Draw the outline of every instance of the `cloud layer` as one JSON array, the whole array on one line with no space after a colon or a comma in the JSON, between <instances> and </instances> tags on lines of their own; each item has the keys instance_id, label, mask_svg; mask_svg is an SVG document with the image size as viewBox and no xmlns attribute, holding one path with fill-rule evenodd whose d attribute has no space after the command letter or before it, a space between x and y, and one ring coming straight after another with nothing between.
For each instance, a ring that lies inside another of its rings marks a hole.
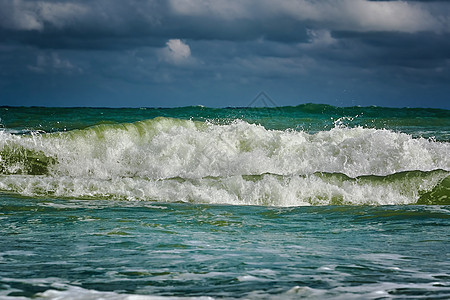
<instances>
[{"instance_id":1,"label":"cloud layer","mask_svg":"<svg viewBox=\"0 0 450 300\"><path fill-rule=\"evenodd\" d=\"M207 38L210 31L234 31L238 27L250 33L263 35L272 28L275 32L278 26L264 26L265 23L275 20L285 20L285 24L294 24L342 30L365 32L370 31L391 31L412 33L423 31L429 31L437 33L450 32L449 4L444 1L419 2L415 1L377 1L355 0L325 0L321 1L301 0L247 0L243 1L229 0L171 0L167 1L155 0L142 1L134 0L127 1L115 0L72 1L40 0L4 0L1 4L0 26L4 29L23 31L35 30L40 32L61 31L77 32L88 29L106 34L123 35L143 34L159 36L161 33L186 34L194 29L199 38ZM238 25L226 29L221 27L238 23ZM199 26L206 23L210 26Z\"/></svg>"},{"instance_id":2,"label":"cloud layer","mask_svg":"<svg viewBox=\"0 0 450 300\"><path fill-rule=\"evenodd\" d=\"M228 100L240 91L244 95L256 94L259 89L271 89L291 103L300 92L310 99L324 102L343 101L344 105L360 101L364 104L386 104L413 89L417 99L412 105L421 104L418 97L433 96L437 105L445 106L443 93L449 92L444 83L450 79L450 3L445 1L287 0L227 0L128 0L5 0L0 3L0 87L4 87L2 97L10 102L23 96L22 91L16 91L19 77L30 86L41 84L44 91L51 91L44 76L61 76L54 79L62 88L84 83L85 78L98 83L95 87L97 96L122 86L123 90L134 89L132 95L152 95L181 99L168 85L174 85L200 99L216 94L228 95ZM365 90L370 92L372 100L362 100ZM378 103L371 103L381 98Z\"/></svg>"}]
</instances>

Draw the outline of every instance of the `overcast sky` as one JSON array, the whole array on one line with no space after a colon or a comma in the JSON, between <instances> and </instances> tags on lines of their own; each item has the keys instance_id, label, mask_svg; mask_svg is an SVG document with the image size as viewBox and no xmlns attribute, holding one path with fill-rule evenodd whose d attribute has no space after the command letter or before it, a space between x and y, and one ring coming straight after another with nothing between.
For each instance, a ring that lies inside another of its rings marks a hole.
<instances>
[{"instance_id":1,"label":"overcast sky","mask_svg":"<svg viewBox=\"0 0 450 300\"><path fill-rule=\"evenodd\" d=\"M296 105L309 102L330 104L338 106L369 105L411 107L437 107L450 109L450 1L281 0L8 0L0 0L0 105L14 105L139 107L204 105L213 107L246 106L260 91L264 91L279 105Z\"/></svg>"}]
</instances>

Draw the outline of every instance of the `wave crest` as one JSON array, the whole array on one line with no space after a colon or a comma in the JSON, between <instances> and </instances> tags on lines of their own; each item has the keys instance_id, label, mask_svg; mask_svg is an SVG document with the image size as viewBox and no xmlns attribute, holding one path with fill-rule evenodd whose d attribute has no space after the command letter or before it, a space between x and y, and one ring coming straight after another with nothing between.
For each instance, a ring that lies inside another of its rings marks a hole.
<instances>
[{"instance_id":1,"label":"wave crest","mask_svg":"<svg viewBox=\"0 0 450 300\"><path fill-rule=\"evenodd\" d=\"M310 134L302 131L284 130L268 130L261 126L237 120L226 125L159 117L154 119L132 123L100 125L81 130L46 134L15 135L7 132L0 133L0 189L26 194L51 194L67 197L102 197L166 201L213 202L262 205L351 204L435 203L437 198L442 198L439 203L448 201L448 179L444 179L450 170L450 144L421 138L414 138L408 134L378 129L336 127L331 130ZM214 195L216 200L210 199L208 195ZM397 184L396 177L403 178ZM121 186L121 191L117 191L116 186ZM153 186L155 192L148 191Z\"/></svg>"}]
</instances>

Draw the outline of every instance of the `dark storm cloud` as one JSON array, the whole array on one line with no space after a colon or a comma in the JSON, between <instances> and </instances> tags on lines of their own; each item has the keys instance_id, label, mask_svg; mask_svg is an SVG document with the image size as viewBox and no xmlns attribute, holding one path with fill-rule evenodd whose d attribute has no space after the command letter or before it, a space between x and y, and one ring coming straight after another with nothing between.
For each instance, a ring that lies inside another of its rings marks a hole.
<instances>
[{"instance_id":1,"label":"dark storm cloud","mask_svg":"<svg viewBox=\"0 0 450 300\"><path fill-rule=\"evenodd\" d=\"M333 59L354 60L359 58L362 65L372 67L382 65L405 66L415 67L419 68L428 65L431 67L438 67L440 63L444 62L450 58L450 42L449 35L429 32L408 33L408 34L396 32L371 32L367 33L353 32L342 32L338 31L333 33L333 37L340 43L333 49L325 49L321 54L328 56Z\"/></svg>"},{"instance_id":2,"label":"dark storm cloud","mask_svg":"<svg viewBox=\"0 0 450 300\"><path fill-rule=\"evenodd\" d=\"M36 44L41 47L75 47L86 42L88 46L93 44L93 40L105 41L105 46L114 46L107 40L126 41L143 38L154 40L167 38L244 40L262 38L286 42L296 42L305 40L305 28L323 28L331 30L349 30L358 32L381 31L392 31L413 33L419 31L448 32L450 22L448 16L450 12L449 6L444 3L425 4L405 2L371 2L360 0L322 1L294 1L290 0L278 1L259 0L237 1L204 1L182 0L160 1L132 1L106 0L84 1L48 1L5 0L0 3L0 25L3 41L12 41L17 40L22 43Z\"/></svg>"},{"instance_id":3,"label":"dark storm cloud","mask_svg":"<svg viewBox=\"0 0 450 300\"><path fill-rule=\"evenodd\" d=\"M137 1L40 1L8 0L0 3L0 37L3 42L27 44L42 48L109 49L113 49L126 47L131 48L144 44L160 46L164 44L163 40L159 37L160 33L150 35L159 22L159 12L164 10L157 1L142 2L139 7Z\"/></svg>"},{"instance_id":4,"label":"dark storm cloud","mask_svg":"<svg viewBox=\"0 0 450 300\"><path fill-rule=\"evenodd\" d=\"M244 15L238 15L229 16L227 11L223 14L216 11L215 2L208 4L214 11L198 11L185 0L182 4L177 1L116 1L112 0L82 1L42 1L6 0L0 4L0 41L7 43L15 42L37 46L41 48L71 48L98 49L133 48L139 46L163 46L169 38L224 40L233 40L238 41L264 38L289 42L304 40L305 36L304 24L288 16L272 16L265 11L248 12ZM224 5L217 1L220 5L217 9Z\"/></svg>"},{"instance_id":5,"label":"dark storm cloud","mask_svg":"<svg viewBox=\"0 0 450 300\"><path fill-rule=\"evenodd\" d=\"M291 83L292 87L310 85L314 79L320 87L325 83L337 88L339 84L357 85L363 82L386 82L388 77L392 84L443 82L449 78L450 44L450 3L444 1L289 0L166 0L2 0L0 6L0 86L17 85L14 80L32 81L39 77L61 76L60 83L67 77L70 81L83 80L99 81L107 89L114 90L117 81L151 86L168 84L189 85L204 89L221 84L257 86Z\"/></svg>"},{"instance_id":6,"label":"dark storm cloud","mask_svg":"<svg viewBox=\"0 0 450 300\"><path fill-rule=\"evenodd\" d=\"M417 55L421 61L434 61L448 58L448 37L450 29L450 5L442 2L425 3L415 2L346 0L336 1L300 1L287 0L279 1L259 0L237 1L195 1L191 0L143 1L98 0L94 1L45 1L7 0L0 3L0 41L4 44L30 45L43 49L104 49L108 50L135 49L141 47L164 47L169 39L202 40L226 40L239 42L261 40L278 42L282 44L315 44L290 51L284 51L284 55L307 55L330 59L365 58L359 54L359 45L363 45L367 55L374 54L372 62L382 59L386 63L411 63ZM252 51L265 52L264 56L278 56L280 46L268 45L261 51L247 43ZM328 43L323 39L328 35Z\"/></svg>"}]
</instances>

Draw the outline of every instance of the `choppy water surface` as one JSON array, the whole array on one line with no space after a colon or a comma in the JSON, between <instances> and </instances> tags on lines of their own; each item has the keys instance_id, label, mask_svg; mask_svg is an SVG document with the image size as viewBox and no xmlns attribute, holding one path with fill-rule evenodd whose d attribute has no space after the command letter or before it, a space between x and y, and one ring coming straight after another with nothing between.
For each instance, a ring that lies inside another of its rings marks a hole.
<instances>
[{"instance_id":1,"label":"choppy water surface","mask_svg":"<svg viewBox=\"0 0 450 300\"><path fill-rule=\"evenodd\" d=\"M411 298L440 299L450 298L449 236L450 198L450 111L435 109L345 108L308 104L296 107L215 109L200 107L161 109L20 108L0 107L0 299L160 299L182 297L272 299L316 298L355 299Z\"/></svg>"},{"instance_id":2,"label":"choppy water surface","mask_svg":"<svg viewBox=\"0 0 450 300\"><path fill-rule=\"evenodd\" d=\"M450 287L448 243L449 210L447 206L358 206L327 206L284 208L249 206L233 206L139 202L112 202L108 200L78 200L38 199L2 196L0 263L1 294L17 297L68 298L79 299L105 297L125 299L131 294L137 295L230 298L296 298L301 297L324 298L402 298L410 296L428 298L445 298L450 296Z\"/></svg>"}]
</instances>

